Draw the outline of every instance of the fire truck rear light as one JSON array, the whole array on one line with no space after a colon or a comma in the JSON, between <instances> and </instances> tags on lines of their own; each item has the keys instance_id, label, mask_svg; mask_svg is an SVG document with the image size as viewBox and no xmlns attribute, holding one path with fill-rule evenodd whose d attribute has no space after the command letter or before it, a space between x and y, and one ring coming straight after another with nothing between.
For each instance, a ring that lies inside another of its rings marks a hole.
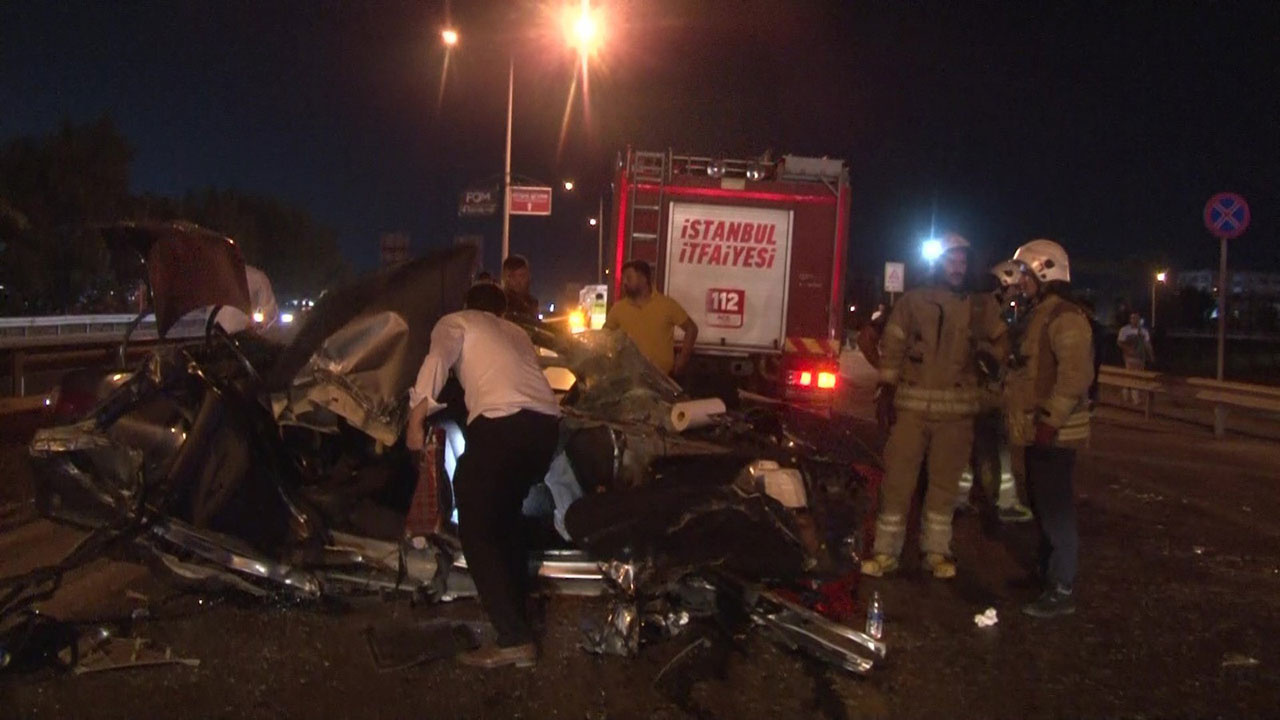
<instances>
[{"instance_id":1,"label":"fire truck rear light","mask_svg":"<svg viewBox=\"0 0 1280 720\"><path fill-rule=\"evenodd\" d=\"M787 381L789 385L797 385L803 387L811 387L814 382L814 372L807 370L794 370L787 373Z\"/></svg>"},{"instance_id":2,"label":"fire truck rear light","mask_svg":"<svg viewBox=\"0 0 1280 720\"><path fill-rule=\"evenodd\" d=\"M838 381L836 372L815 369L805 370L796 369L786 372L786 385L812 389L831 390L836 387Z\"/></svg>"}]
</instances>

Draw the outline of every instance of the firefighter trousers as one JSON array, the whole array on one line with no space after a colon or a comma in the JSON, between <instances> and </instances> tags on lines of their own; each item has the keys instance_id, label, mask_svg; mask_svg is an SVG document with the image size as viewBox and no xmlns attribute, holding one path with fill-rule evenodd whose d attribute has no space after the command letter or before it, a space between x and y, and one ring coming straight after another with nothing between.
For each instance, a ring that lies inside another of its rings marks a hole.
<instances>
[{"instance_id":1,"label":"firefighter trousers","mask_svg":"<svg viewBox=\"0 0 1280 720\"><path fill-rule=\"evenodd\" d=\"M974 420L975 429L969 466L963 473L956 502L962 505L969 497L971 489L976 485L982 496L982 503L1003 509L1019 505L1020 501L1018 490L1022 473L1019 468L1013 467L1006 471L1005 455L1009 455L1010 465L1018 464L1003 437L1004 418L999 411L988 411L979 414Z\"/></svg>"},{"instance_id":2,"label":"firefighter trousers","mask_svg":"<svg viewBox=\"0 0 1280 720\"><path fill-rule=\"evenodd\" d=\"M874 553L899 557L906 537L907 521L921 466L927 458L928 483L921 518L920 548L922 552L951 556L952 521L961 473L969 462L974 430L973 417L966 416L942 420L927 419L923 413L899 410L885 447L885 471L876 526Z\"/></svg>"}]
</instances>

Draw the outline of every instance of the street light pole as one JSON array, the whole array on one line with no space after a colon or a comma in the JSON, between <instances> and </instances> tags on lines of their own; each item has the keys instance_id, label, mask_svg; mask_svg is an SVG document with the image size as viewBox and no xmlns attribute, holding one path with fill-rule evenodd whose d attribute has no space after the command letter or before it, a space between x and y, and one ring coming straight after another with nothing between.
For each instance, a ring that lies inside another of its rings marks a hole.
<instances>
[{"instance_id":1,"label":"street light pole","mask_svg":"<svg viewBox=\"0 0 1280 720\"><path fill-rule=\"evenodd\" d=\"M1218 280L1218 296L1217 300L1218 320L1217 355L1216 380L1224 381L1226 318L1226 305L1228 276L1227 272L1228 264L1227 258L1228 244L1226 238L1220 238L1220 262ZM1217 415L1220 419L1224 411L1221 405L1217 405ZM1222 428L1222 421L1218 419L1215 426L1216 431ZM1218 436L1222 436L1222 432L1217 432Z\"/></svg>"},{"instance_id":2,"label":"street light pole","mask_svg":"<svg viewBox=\"0 0 1280 720\"><path fill-rule=\"evenodd\" d=\"M512 139L514 84L514 52L509 57L507 119L503 179L503 196L502 258L504 262L510 254L511 178ZM590 10L589 0L583 0L581 13L576 22L571 25L573 36L571 43L577 44L581 53L584 74L586 70L587 57L599 40L598 28ZM440 35L447 48L451 48L459 42L459 32L454 28L445 28ZM568 183L565 190L572 190L572 183Z\"/></svg>"},{"instance_id":3,"label":"street light pole","mask_svg":"<svg viewBox=\"0 0 1280 720\"><path fill-rule=\"evenodd\" d=\"M1151 282L1151 332L1156 332L1156 282L1154 278Z\"/></svg>"},{"instance_id":4,"label":"street light pole","mask_svg":"<svg viewBox=\"0 0 1280 720\"><path fill-rule=\"evenodd\" d=\"M1165 284L1168 276L1167 271L1158 271L1154 276L1151 287L1151 328L1153 332L1156 325L1157 297L1157 285Z\"/></svg>"},{"instance_id":5,"label":"street light pole","mask_svg":"<svg viewBox=\"0 0 1280 720\"><path fill-rule=\"evenodd\" d=\"M501 260L505 262L509 255L511 192L512 123L513 113L514 79L514 58L510 57L509 62L508 95L503 187L504 191Z\"/></svg>"},{"instance_id":6,"label":"street light pole","mask_svg":"<svg viewBox=\"0 0 1280 720\"><path fill-rule=\"evenodd\" d=\"M597 269L597 284L603 284L603 231L604 227L603 216L603 194L599 200L596 225L597 229L598 254Z\"/></svg>"}]
</instances>

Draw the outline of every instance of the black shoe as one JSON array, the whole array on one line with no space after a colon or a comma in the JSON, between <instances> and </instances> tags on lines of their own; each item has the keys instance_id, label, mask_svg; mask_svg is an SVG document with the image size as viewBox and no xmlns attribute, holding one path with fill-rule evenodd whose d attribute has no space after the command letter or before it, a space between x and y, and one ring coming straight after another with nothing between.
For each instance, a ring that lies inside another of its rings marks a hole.
<instances>
[{"instance_id":1,"label":"black shoe","mask_svg":"<svg viewBox=\"0 0 1280 720\"><path fill-rule=\"evenodd\" d=\"M504 647L489 645L457 655L457 661L463 665L485 669L494 669L507 666L526 668L536 666L537 656L536 647L533 643Z\"/></svg>"},{"instance_id":2,"label":"black shoe","mask_svg":"<svg viewBox=\"0 0 1280 720\"><path fill-rule=\"evenodd\" d=\"M1030 616L1041 618L1049 618L1073 614L1076 609L1072 593L1057 588L1053 588L1046 591L1036 600L1022 608L1022 612Z\"/></svg>"}]
</instances>

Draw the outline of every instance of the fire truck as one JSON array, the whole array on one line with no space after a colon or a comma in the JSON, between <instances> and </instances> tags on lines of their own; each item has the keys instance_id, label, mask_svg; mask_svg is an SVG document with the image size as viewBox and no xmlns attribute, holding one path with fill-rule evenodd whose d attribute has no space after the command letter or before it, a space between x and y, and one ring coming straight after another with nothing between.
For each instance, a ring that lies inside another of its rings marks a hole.
<instances>
[{"instance_id":1,"label":"fire truck","mask_svg":"<svg viewBox=\"0 0 1280 720\"><path fill-rule=\"evenodd\" d=\"M619 156L612 203L612 284L615 297L620 297L622 264L635 258L652 264L656 288L679 302L699 326L692 378L732 378L736 387L804 404L828 405L835 394L841 338L850 199L847 167L843 160L785 155L780 158L732 159L629 150Z\"/></svg>"}]
</instances>

